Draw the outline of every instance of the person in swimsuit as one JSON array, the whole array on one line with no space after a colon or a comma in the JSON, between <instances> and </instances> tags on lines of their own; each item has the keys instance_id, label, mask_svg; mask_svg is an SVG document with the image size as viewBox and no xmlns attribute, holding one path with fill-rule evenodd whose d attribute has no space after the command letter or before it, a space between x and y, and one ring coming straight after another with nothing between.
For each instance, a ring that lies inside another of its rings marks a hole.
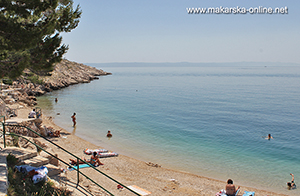
<instances>
[{"instance_id":1,"label":"person in swimsuit","mask_svg":"<svg viewBox=\"0 0 300 196\"><path fill-rule=\"evenodd\" d=\"M75 118L76 114L75 112L71 117L73 122L73 127L75 127L76 123L76 116Z\"/></svg>"},{"instance_id":2,"label":"person in swimsuit","mask_svg":"<svg viewBox=\"0 0 300 196\"><path fill-rule=\"evenodd\" d=\"M96 167L96 166L103 165L105 164L101 163L98 157L97 152L93 152L93 154L90 159L91 160L86 160L85 158L81 158L83 159L87 162ZM71 161L71 165L77 165L77 161L74 159L68 159ZM79 164L85 164L85 162L79 160Z\"/></svg>"},{"instance_id":3,"label":"person in swimsuit","mask_svg":"<svg viewBox=\"0 0 300 196\"><path fill-rule=\"evenodd\" d=\"M236 190L234 183L233 185L233 180L229 179L227 180L227 184L225 188L227 196L235 196L236 193L240 187L239 186Z\"/></svg>"},{"instance_id":4,"label":"person in swimsuit","mask_svg":"<svg viewBox=\"0 0 300 196\"><path fill-rule=\"evenodd\" d=\"M88 162L94 166L104 165L102 164L104 163L101 163L98 157L97 152L93 152L93 154L90 159L91 160L86 162Z\"/></svg>"},{"instance_id":5,"label":"person in swimsuit","mask_svg":"<svg viewBox=\"0 0 300 196\"><path fill-rule=\"evenodd\" d=\"M290 174L292 177L292 181L291 182L287 182L287 185L289 190L292 189L296 188L296 186L294 180L294 176L291 172Z\"/></svg>"}]
</instances>

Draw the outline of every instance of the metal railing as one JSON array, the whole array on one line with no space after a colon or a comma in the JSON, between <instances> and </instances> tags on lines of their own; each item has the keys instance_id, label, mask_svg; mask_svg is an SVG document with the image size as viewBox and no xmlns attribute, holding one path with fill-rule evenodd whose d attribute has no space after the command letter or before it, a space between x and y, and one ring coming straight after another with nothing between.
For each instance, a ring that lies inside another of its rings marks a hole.
<instances>
[{"instance_id":1,"label":"metal railing","mask_svg":"<svg viewBox=\"0 0 300 196\"><path fill-rule=\"evenodd\" d=\"M77 159L77 166L80 160L81 161L87 164L96 171L109 179L122 186L128 190L136 195L140 195L140 194L129 188L111 177L99 170L94 166L84 160L83 160L70 152L58 145L53 142L30 128L22 125L19 125L5 124L5 116L0 116L0 120L2 125L3 131L3 136L4 148L6 148L6 141L5 137L6 135L10 135L14 136L21 137L28 141L37 147L37 149L43 150L45 152L54 158L60 161L64 164L70 167L74 167L73 166L59 158L52 154L47 151L40 146L31 141L25 137L19 134L13 133L6 133L6 132L5 128L10 126L15 127L21 127L25 128L35 134L62 150L66 153L72 156ZM77 183L76 188L78 187L79 183L79 174L80 174L93 183L111 195L113 195L113 194L103 187L86 175L80 171L79 172L79 167L77 167ZM3 118L3 121L1 121L1 118Z\"/></svg>"}]
</instances>

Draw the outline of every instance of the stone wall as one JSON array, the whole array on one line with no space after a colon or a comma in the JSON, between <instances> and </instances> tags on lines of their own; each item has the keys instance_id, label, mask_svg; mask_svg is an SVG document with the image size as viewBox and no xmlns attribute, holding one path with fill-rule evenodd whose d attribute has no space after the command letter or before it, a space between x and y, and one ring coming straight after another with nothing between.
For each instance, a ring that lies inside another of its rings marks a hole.
<instances>
[{"instance_id":1,"label":"stone wall","mask_svg":"<svg viewBox=\"0 0 300 196\"><path fill-rule=\"evenodd\" d=\"M6 111L5 109L6 105L2 99L0 97L0 116L4 116L6 114L5 110Z\"/></svg>"}]
</instances>

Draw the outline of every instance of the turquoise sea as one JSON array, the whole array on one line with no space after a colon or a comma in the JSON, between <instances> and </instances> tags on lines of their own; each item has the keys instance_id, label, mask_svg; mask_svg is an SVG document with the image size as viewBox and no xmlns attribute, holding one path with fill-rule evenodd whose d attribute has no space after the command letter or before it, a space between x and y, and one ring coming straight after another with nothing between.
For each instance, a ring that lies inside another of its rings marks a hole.
<instances>
[{"instance_id":1,"label":"turquoise sea","mask_svg":"<svg viewBox=\"0 0 300 196\"><path fill-rule=\"evenodd\" d=\"M300 65L276 63L215 63L207 64L185 63L109 63L107 64L88 64L113 74L109 76L101 76L99 80L95 80L90 83L74 85L38 98L39 105L43 108L45 113L54 117L57 124L67 130L89 141L113 151L145 161L153 162L168 168L184 171L221 180L225 182L228 178L232 178L236 184L283 193L290 195L300 195L300 188L290 191L286 189L286 182L291 180L290 172L295 174L295 183L300 185L300 74ZM73 129L70 116L75 112L77 113L77 128ZM105 137L108 130L112 132L113 136L110 140ZM271 133L274 139L268 140L265 137ZM54 102L54 97L58 97L58 103Z\"/></svg>"}]
</instances>

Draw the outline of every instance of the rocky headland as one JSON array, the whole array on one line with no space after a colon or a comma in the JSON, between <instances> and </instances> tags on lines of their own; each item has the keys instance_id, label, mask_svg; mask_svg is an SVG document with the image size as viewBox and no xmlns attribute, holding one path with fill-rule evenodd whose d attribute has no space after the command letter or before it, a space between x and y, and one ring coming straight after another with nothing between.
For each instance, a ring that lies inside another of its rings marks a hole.
<instances>
[{"instance_id":1,"label":"rocky headland","mask_svg":"<svg viewBox=\"0 0 300 196\"><path fill-rule=\"evenodd\" d=\"M111 74L102 70L79 63L73 62L67 60L63 60L55 65L53 71L43 76L34 74L28 70L24 70L24 74L11 83L13 85L1 85L1 89L2 91L0 95L3 101L7 104L12 104L16 102L20 102L30 106L36 105L36 96L40 96L52 91L67 87L71 85L82 83L87 83L98 78L99 80L98 76L112 75Z\"/></svg>"}]
</instances>

